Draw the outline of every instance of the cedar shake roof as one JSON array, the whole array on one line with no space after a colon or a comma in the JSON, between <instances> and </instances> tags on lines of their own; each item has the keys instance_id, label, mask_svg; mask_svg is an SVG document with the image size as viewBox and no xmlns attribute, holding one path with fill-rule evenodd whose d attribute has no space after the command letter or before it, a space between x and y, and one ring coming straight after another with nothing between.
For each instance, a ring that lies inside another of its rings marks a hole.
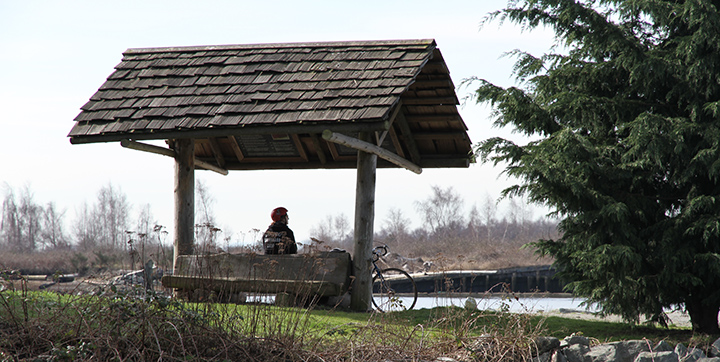
<instances>
[{"instance_id":1,"label":"cedar shake roof","mask_svg":"<svg viewBox=\"0 0 720 362\"><path fill-rule=\"evenodd\" d=\"M325 130L356 138L359 132L373 132L375 144L422 167L468 167L472 147L466 127L457 110L458 100L446 65L434 40L379 41L266 44L134 49L128 49L113 73L82 108L69 135L72 144L132 140L164 139L172 146L174 139L195 138L195 158L228 169L356 168L356 150L322 139ZM398 167L379 158L377 167Z\"/></svg>"}]
</instances>

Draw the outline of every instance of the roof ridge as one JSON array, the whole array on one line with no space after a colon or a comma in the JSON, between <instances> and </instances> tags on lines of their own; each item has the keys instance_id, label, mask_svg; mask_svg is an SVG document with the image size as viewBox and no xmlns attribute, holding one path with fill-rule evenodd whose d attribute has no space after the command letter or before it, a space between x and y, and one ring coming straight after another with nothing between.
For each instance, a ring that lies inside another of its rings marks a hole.
<instances>
[{"instance_id":1,"label":"roof ridge","mask_svg":"<svg viewBox=\"0 0 720 362\"><path fill-rule=\"evenodd\" d=\"M257 49L270 48L285 48L300 47L304 48L325 47L369 46L411 45L419 45L436 46L435 39L398 39L396 40L375 40L353 41L303 42L275 43L239 44L200 46L157 47L153 48L129 48L122 54L141 54L152 53L185 52L202 51L225 50Z\"/></svg>"}]
</instances>

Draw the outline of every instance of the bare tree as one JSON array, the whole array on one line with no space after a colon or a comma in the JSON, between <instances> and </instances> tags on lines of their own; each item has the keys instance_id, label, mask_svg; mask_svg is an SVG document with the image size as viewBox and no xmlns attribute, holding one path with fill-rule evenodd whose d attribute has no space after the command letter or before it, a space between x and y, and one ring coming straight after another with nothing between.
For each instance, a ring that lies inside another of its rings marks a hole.
<instances>
[{"instance_id":1,"label":"bare tree","mask_svg":"<svg viewBox=\"0 0 720 362\"><path fill-rule=\"evenodd\" d=\"M334 217L332 215L328 215L325 219L314 226L310 231L313 237L326 242L330 245L346 248L352 245L352 233L353 231L349 220L345 214L342 213Z\"/></svg>"},{"instance_id":2,"label":"bare tree","mask_svg":"<svg viewBox=\"0 0 720 362\"><path fill-rule=\"evenodd\" d=\"M388 214L384 221L384 224L380 232L385 235L388 242L403 243L409 236L411 220L405 217L400 209L396 208L391 208L388 212Z\"/></svg>"},{"instance_id":3,"label":"bare tree","mask_svg":"<svg viewBox=\"0 0 720 362\"><path fill-rule=\"evenodd\" d=\"M143 265L148 257L148 253L154 252L157 248L152 244L154 230L158 222L155 220L151 211L150 204L146 204L140 208L140 211L136 225L135 234L137 237L137 242L139 244L135 246L139 254L140 260Z\"/></svg>"},{"instance_id":4,"label":"bare tree","mask_svg":"<svg viewBox=\"0 0 720 362\"><path fill-rule=\"evenodd\" d=\"M484 229L486 229L485 225L482 224L481 216L476 204L474 204L471 209L469 213L467 226L470 237L472 241L481 241L481 234Z\"/></svg>"},{"instance_id":5,"label":"bare tree","mask_svg":"<svg viewBox=\"0 0 720 362\"><path fill-rule=\"evenodd\" d=\"M217 236L222 230L217 227L213 208L215 201L208 188L202 180L198 180L195 189L196 196L195 211L196 218L195 233L195 238L199 249L204 250L209 250L214 251L217 247L216 240Z\"/></svg>"},{"instance_id":6,"label":"bare tree","mask_svg":"<svg viewBox=\"0 0 720 362\"><path fill-rule=\"evenodd\" d=\"M459 227L464 223L462 214L463 200L460 195L456 193L452 187L443 189L435 184L432 188L432 194L426 201L415 201L417 211L422 215L423 219L426 223L426 227L429 227L431 232L435 233L441 230L446 231Z\"/></svg>"},{"instance_id":7,"label":"bare tree","mask_svg":"<svg viewBox=\"0 0 720 362\"><path fill-rule=\"evenodd\" d=\"M7 245L10 250L21 252L31 252L35 250L40 242L41 234L41 221L43 210L41 206L35 203L33 194L28 184L23 187L18 201L16 201L14 190L7 184L5 184L6 194L3 204L2 226L1 227L3 243Z\"/></svg>"},{"instance_id":8,"label":"bare tree","mask_svg":"<svg viewBox=\"0 0 720 362\"><path fill-rule=\"evenodd\" d=\"M0 224L0 243L10 249L18 249L21 244L22 233L21 232L18 207L15 200L14 192L11 186L6 183L4 184L5 192L5 197L3 202L2 215L2 224Z\"/></svg>"},{"instance_id":9,"label":"bare tree","mask_svg":"<svg viewBox=\"0 0 720 362\"><path fill-rule=\"evenodd\" d=\"M36 204L34 200L34 196L28 184L24 186L20 197L19 214L19 218L23 236L22 251L30 252L36 250L37 246L40 242L41 226L41 220L43 209L40 205Z\"/></svg>"},{"instance_id":10,"label":"bare tree","mask_svg":"<svg viewBox=\"0 0 720 362\"><path fill-rule=\"evenodd\" d=\"M89 251L97 246L100 238L98 223L94 221L94 216L87 203L85 201L77 211L76 209L76 217L72 227L72 232L75 239L75 243L80 250Z\"/></svg>"},{"instance_id":11,"label":"bare tree","mask_svg":"<svg viewBox=\"0 0 720 362\"><path fill-rule=\"evenodd\" d=\"M64 218L66 210L58 211L54 202L48 202L42 214L42 222L41 241L44 247L44 248L57 249L66 248L69 246L69 242L64 230Z\"/></svg>"},{"instance_id":12,"label":"bare tree","mask_svg":"<svg viewBox=\"0 0 720 362\"><path fill-rule=\"evenodd\" d=\"M97 223L100 239L100 245L119 250L125 248L125 233L128 229L129 221L129 205L125 196L119 188L114 188L112 184L108 182L108 185L101 188L97 195L97 202L94 207L93 212L93 222Z\"/></svg>"},{"instance_id":13,"label":"bare tree","mask_svg":"<svg viewBox=\"0 0 720 362\"><path fill-rule=\"evenodd\" d=\"M497 202L492 199L490 195L486 193L484 203L480 212L482 220L485 225L486 229L486 239L488 242L492 240L493 236L493 229L497 220Z\"/></svg>"},{"instance_id":14,"label":"bare tree","mask_svg":"<svg viewBox=\"0 0 720 362\"><path fill-rule=\"evenodd\" d=\"M154 228L157 223L152 213L150 204L146 204L141 207L137 220L135 231L139 234L149 235L153 232Z\"/></svg>"}]
</instances>

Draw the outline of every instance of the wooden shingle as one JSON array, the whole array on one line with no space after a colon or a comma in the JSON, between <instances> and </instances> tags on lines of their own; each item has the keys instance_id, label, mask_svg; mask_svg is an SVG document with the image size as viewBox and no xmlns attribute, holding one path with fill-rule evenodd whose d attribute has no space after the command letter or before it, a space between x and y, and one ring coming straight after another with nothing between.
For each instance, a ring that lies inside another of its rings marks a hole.
<instances>
[{"instance_id":1,"label":"wooden shingle","mask_svg":"<svg viewBox=\"0 0 720 362\"><path fill-rule=\"evenodd\" d=\"M218 144L213 150L230 150L222 155L205 155L209 163L222 163L227 169L251 169L266 167L251 157L238 157L231 146L207 139L235 137L239 147L262 155L265 162L274 160L269 145L262 146L257 139L242 135L281 134L293 135L297 141L282 146L296 149L289 158L287 149L277 155L275 168L354 167L351 159L335 160L328 154L317 155L336 148L326 146L316 149L318 137L324 129L347 134L368 131L393 134L382 147L389 147L399 154L415 154L422 167L467 167L472 147L464 123L457 111L458 100L445 63L433 40L262 44L135 49L128 49L106 81L81 109L69 134L71 143L111 142L125 140L192 138L203 144ZM257 146L241 143L252 138ZM421 137L417 141L410 140L415 132ZM395 167L380 161L378 167ZM257 153L251 147L268 148Z\"/></svg>"}]
</instances>

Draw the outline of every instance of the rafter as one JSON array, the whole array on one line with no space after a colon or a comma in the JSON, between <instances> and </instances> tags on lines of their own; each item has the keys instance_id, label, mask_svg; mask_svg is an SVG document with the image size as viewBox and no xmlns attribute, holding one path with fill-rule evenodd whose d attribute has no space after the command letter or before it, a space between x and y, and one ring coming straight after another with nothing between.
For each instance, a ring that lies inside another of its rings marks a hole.
<instances>
[{"instance_id":1,"label":"rafter","mask_svg":"<svg viewBox=\"0 0 720 362\"><path fill-rule=\"evenodd\" d=\"M209 140L210 147L213 153L215 160L219 167L224 168L225 166L225 160L217 138L215 137L210 137Z\"/></svg>"},{"instance_id":2,"label":"rafter","mask_svg":"<svg viewBox=\"0 0 720 362\"><path fill-rule=\"evenodd\" d=\"M122 147L147 152L163 155L175 158L175 152L174 150L157 146L124 139L120 143ZM195 158L194 162L196 166L219 173L224 175L228 175L228 170L217 166L199 159Z\"/></svg>"},{"instance_id":3,"label":"rafter","mask_svg":"<svg viewBox=\"0 0 720 362\"><path fill-rule=\"evenodd\" d=\"M365 152L374 154L388 161L418 174L422 173L422 168L419 166L385 149L368 142L333 132L329 130L325 130L322 136L325 140Z\"/></svg>"},{"instance_id":4,"label":"rafter","mask_svg":"<svg viewBox=\"0 0 720 362\"><path fill-rule=\"evenodd\" d=\"M236 157L239 162L242 162L245 157L239 145L235 136L228 136L227 138L229 141L231 147Z\"/></svg>"},{"instance_id":5,"label":"rafter","mask_svg":"<svg viewBox=\"0 0 720 362\"><path fill-rule=\"evenodd\" d=\"M401 111L398 115L396 122L400 129L400 130L409 152L411 161L420 165L421 159L420 153L413 137L412 131L411 131L407 121L403 113Z\"/></svg>"}]
</instances>

